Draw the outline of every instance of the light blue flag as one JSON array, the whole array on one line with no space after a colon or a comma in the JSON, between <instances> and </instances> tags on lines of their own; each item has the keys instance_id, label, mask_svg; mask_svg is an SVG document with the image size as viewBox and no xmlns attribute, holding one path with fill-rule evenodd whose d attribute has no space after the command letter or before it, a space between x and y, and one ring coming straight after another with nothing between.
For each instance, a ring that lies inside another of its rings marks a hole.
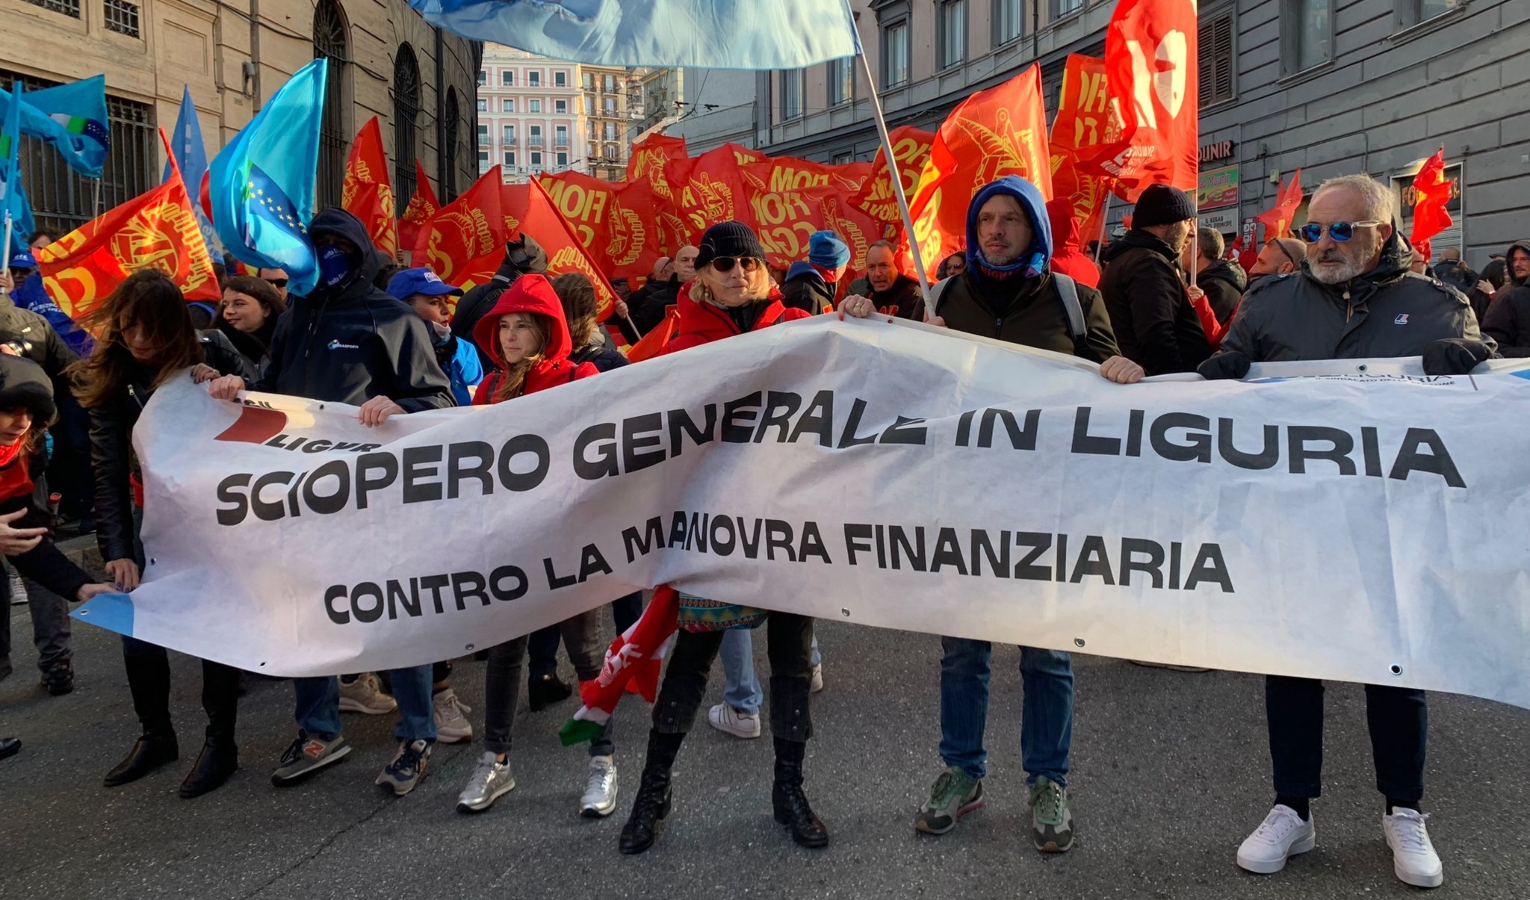
<instances>
[{"instance_id":1,"label":"light blue flag","mask_svg":"<svg viewBox=\"0 0 1530 900\"><path fill-rule=\"evenodd\" d=\"M109 148L109 123L106 102L104 74L87 79L27 93L20 105L21 133L40 138L56 148L71 168L88 177L100 178ZM0 116L10 116L10 96L0 92Z\"/></svg>"},{"instance_id":2,"label":"light blue flag","mask_svg":"<svg viewBox=\"0 0 1530 900\"><path fill-rule=\"evenodd\" d=\"M10 240L2 250L6 261L25 250L27 237L35 230L35 222L21 182L19 154L21 122L20 118L22 87L18 80L13 82L13 94L5 95L9 101L0 131L0 228L5 228L10 233Z\"/></svg>"},{"instance_id":3,"label":"light blue flag","mask_svg":"<svg viewBox=\"0 0 1530 900\"><path fill-rule=\"evenodd\" d=\"M295 73L211 162L209 188L215 233L228 254L251 266L281 268L289 274L289 291L300 296L309 293L318 282L317 259L306 229L313 216L320 131L328 62L318 58Z\"/></svg>"},{"instance_id":4,"label":"light blue flag","mask_svg":"<svg viewBox=\"0 0 1530 900\"><path fill-rule=\"evenodd\" d=\"M860 53L860 45L847 0L407 0L430 23L472 39L503 44L543 56L609 66L682 66L736 69L793 69Z\"/></svg>"},{"instance_id":5,"label":"light blue flag","mask_svg":"<svg viewBox=\"0 0 1530 900\"><path fill-rule=\"evenodd\" d=\"M193 203L194 214L201 228L205 242L213 261L219 263L223 262L212 225L197 200L203 178L209 168L198 116L187 84L185 85L181 107L170 140L171 149ZM161 180L166 182L171 178L172 168L167 160Z\"/></svg>"}]
</instances>

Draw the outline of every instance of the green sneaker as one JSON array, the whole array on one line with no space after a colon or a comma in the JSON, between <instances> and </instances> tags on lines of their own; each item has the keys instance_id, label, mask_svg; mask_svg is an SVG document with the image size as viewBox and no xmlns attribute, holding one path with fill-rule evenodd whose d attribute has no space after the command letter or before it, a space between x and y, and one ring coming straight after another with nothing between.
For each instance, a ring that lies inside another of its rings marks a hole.
<instances>
[{"instance_id":1,"label":"green sneaker","mask_svg":"<svg viewBox=\"0 0 1530 900\"><path fill-rule=\"evenodd\" d=\"M924 803L916 817L915 828L922 832L935 835L947 833L954 828L961 817L983 805L982 779L973 779L958 767L949 767L935 781L929 799Z\"/></svg>"},{"instance_id":2,"label":"green sneaker","mask_svg":"<svg viewBox=\"0 0 1530 900\"><path fill-rule=\"evenodd\" d=\"M1065 852L1071 848L1074 839L1072 817L1067 797L1066 789L1044 776L1039 776L1031 787L1029 797L1032 808L1032 820L1033 838L1036 848L1042 852L1053 853Z\"/></svg>"}]
</instances>

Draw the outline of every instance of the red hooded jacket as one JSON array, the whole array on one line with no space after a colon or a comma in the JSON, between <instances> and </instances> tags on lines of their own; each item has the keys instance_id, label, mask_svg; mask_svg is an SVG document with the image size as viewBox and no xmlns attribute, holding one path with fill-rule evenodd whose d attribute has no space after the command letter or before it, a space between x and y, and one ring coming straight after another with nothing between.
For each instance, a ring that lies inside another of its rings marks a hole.
<instances>
[{"instance_id":1,"label":"red hooded jacket","mask_svg":"<svg viewBox=\"0 0 1530 900\"><path fill-rule=\"evenodd\" d=\"M672 353L743 333L728 313L714 305L693 300L690 293L693 282L689 282L680 289L677 302L678 322L675 335L663 348L660 355ZM768 299L761 304L764 308L750 330L757 331L780 322L808 318L812 315L801 309L784 307L780 290L772 285Z\"/></svg>"},{"instance_id":2,"label":"red hooded jacket","mask_svg":"<svg viewBox=\"0 0 1530 900\"><path fill-rule=\"evenodd\" d=\"M1080 247L1072 202L1064 197L1050 201L1046 205L1053 241L1053 251L1049 267L1053 272L1063 274L1088 287L1098 289L1101 273L1097 265Z\"/></svg>"},{"instance_id":3,"label":"red hooded jacket","mask_svg":"<svg viewBox=\"0 0 1530 900\"><path fill-rule=\"evenodd\" d=\"M499 321L503 316L517 312L541 314L550 320L551 326L541 360L527 371L522 396L598 374L597 368L591 363L574 364L567 359L572 351L572 343L561 302L548 280L542 275L525 274L502 293L493 309L476 324L473 330L474 341L493 361L497 367L480 385L474 397L473 405L488 405L507 367L498 337Z\"/></svg>"}]
</instances>

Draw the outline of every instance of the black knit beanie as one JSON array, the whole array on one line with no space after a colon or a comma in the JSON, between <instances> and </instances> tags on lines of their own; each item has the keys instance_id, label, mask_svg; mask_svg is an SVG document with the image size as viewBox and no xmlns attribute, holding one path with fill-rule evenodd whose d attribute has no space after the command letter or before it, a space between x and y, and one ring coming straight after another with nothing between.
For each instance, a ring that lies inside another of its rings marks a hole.
<instances>
[{"instance_id":1,"label":"black knit beanie","mask_svg":"<svg viewBox=\"0 0 1530 900\"><path fill-rule=\"evenodd\" d=\"M695 263L697 270L706 267L715 257L750 257L765 260L766 253L754 231L738 221L725 221L711 226L705 231L698 245L699 253Z\"/></svg>"},{"instance_id":2,"label":"black knit beanie","mask_svg":"<svg viewBox=\"0 0 1530 900\"><path fill-rule=\"evenodd\" d=\"M1145 189L1139 197L1132 215L1132 224L1134 228L1175 223L1196 218L1195 204L1186 192L1168 185L1154 184Z\"/></svg>"}]
</instances>

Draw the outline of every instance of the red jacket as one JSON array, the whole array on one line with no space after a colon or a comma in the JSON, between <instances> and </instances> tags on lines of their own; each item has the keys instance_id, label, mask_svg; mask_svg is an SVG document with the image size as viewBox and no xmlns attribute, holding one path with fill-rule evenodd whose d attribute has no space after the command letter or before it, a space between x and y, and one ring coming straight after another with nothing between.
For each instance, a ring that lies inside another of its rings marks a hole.
<instances>
[{"instance_id":1,"label":"red jacket","mask_svg":"<svg viewBox=\"0 0 1530 900\"><path fill-rule=\"evenodd\" d=\"M678 314L678 323L675 336L665 345L659 355L664 355L741 334L741 330L726 311L714 305L693 300L690 295L691 282L681 288L676 306ZM783 307L781 292L774 285L758 319L750 330L757 331L781 322L809 318L810 314L800 309Z\"/></svg>"},{"instance_id":2,"label":"red jacket","mask_svg":"<svg viewBox=\"0 0 1530 900\"><path fill-rule=\"evenodd\" d=\"M1053 243L1050 267L1053 272L1063 274L1088 287L1098 289L1101 273L1094 261L1080 248L1072 202L1064 197L1047 202L1046 207L1051 227Z\"/></svg>"},{"instance_id":3,"label":"red jacket","mask_svg":"<svg viewBox=\"0 0 1530 900\"><path fill-rule=\"evenodd\" d=\"M598 374L596 367L591 363L575 364L567 360L572 350L572 343L561 302L547 279L541 275L527 274L518 279L502 293L493 309L476 324L473 331L474 341L493 361L497 367L479 386L472 405L488 405L507 367L498 337L499 322L503 316L517 312L542 314L552 322L541 360L527 372L522 396Z\"/></svg>"}]
</instances>

